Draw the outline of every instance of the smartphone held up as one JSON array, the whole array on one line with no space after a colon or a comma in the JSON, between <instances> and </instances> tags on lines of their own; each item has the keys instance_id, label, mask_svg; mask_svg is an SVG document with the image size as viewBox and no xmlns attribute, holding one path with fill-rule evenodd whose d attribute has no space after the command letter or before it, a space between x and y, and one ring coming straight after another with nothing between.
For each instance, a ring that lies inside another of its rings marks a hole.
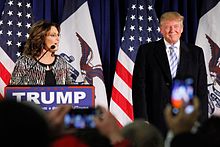
<instances>
[{"instance_id":1,"label":"smartphone held up","mask_svg":"<svg viewBox=\"0 0 220 147\"><path fill-rule=\"evenodd\" d=\"M175 116L178 112L179 112L181 107L184 106L185 108L185 113L189 114L194 111L193 103L194 91L193 86L194 82L192 78L186 78L184 79L174 79L172 88L171 99L172 111Z\"/></svg>"},{"instance_id":2,"label":"smartphone held up","mask_svg":"<svg viewBox=\"0 0 220 147\"><path fill-rule=\"evenodd\" d=\"M72 109L65 115L64 120L65 127L68 128L85 129L92 129L96 127L95 120L94 122L94 117L100 115L100 110L97 108L87 108L85 109Z\"/></svg>"}]
</instances>

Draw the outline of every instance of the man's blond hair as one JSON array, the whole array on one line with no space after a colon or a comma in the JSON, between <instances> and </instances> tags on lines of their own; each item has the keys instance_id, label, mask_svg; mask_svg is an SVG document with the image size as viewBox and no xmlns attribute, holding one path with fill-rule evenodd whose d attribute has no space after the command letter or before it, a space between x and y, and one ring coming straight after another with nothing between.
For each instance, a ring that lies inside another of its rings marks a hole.
<instances>
[{"instance_id":1,"label":"man's blond hair","mask_svg":"<svg viewBox=\"0 0 220 147\"><path fill-rule=\"evenodd\" d=\"M169 20L167 21L172 20L179 20L183 26L184 17L177 12L166 12L162 14L160 18L160 27L164 21Z\"/></svg>"}]
</instances>

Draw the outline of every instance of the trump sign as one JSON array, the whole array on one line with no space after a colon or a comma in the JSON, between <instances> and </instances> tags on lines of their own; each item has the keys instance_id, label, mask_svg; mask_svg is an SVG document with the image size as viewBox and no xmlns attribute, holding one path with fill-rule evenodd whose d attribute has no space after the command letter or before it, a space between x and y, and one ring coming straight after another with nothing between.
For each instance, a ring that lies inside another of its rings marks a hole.
<instances>
[{"instance_id":1,"label":"trump sign","mask_svg":"<svg viewBox=\"0 0 220 147\"><path fill-rule=\"evenodd\" d=\"M83 108L90 107L94 106L94 87L92 86L7 86L5 89L5 98L9 99L13 99L17 101L29 101L39 105L46 111L54 109L57 105L61 105L66 104L71 105L74 107L78 107Z\"/></svg>"}]
</instances>

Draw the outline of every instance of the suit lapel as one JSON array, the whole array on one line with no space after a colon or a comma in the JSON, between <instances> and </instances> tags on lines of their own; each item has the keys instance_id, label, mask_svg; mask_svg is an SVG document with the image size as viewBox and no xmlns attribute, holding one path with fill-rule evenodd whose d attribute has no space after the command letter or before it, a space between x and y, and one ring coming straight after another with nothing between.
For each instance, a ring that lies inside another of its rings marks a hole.
<instances>
[{"instance_id":1,"label":"suit lapel","mask_svg":"<svg viewBox=\"0 0 220 147\"><path fill-rule=\"evenodd\" d=\"M170 81L172 81L172 77L171 76L169 64L166 52L166 48L163 40L162 38L158 43L158 45L155 49L155 53L154 51L156 58L157 62L158 62L161 69L163 73L167 80L168 79Z\"/></svg>"}]
</instances>

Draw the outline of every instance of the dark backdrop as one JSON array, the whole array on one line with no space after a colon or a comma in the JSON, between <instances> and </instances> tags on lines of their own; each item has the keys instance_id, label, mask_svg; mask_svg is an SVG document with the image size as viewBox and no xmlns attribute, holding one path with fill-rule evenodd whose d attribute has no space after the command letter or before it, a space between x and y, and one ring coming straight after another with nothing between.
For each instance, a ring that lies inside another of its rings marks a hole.
<instances>
[{"instance_id":1,"label":"dark backdrop","mask_svg":"<svg viewBox=\"0 0 220 147\"><path fill-rule=\"evenodd\" d=\"M95 33L103 66L108 98L109 99L111 95L111 89L113 81L114 74L118 51L119 49L122 32L125 22L126 13L129 0L88 0L89 7L93 23ZM162 13L166 11L177 11L182 14L185 18L184 25L184 32L182 36L182 39L190 43L194 43L195 41L199 18L201 15L201 8L202 4L201 0L152 0L158 17L159 18ZM64 4L66 0L32 0L32 3L35 21L42 19L59 23L61 23ZM0 0L0 13L4 6L5 0Z\"/></svg>"}]
</instances>

